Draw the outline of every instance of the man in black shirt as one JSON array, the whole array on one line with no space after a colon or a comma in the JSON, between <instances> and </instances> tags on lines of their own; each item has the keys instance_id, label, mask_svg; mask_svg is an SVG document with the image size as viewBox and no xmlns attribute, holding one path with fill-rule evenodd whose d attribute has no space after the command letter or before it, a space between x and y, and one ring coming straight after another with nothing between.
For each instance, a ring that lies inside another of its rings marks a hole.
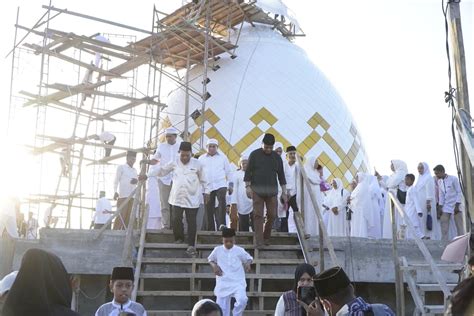
<instances>
[{"instance_id":1,"label":"man in black shirt","mask_svg":"<svg viewBox=\"0 0 474 316\"><path fill-rule=\"evenodd\" d=\"M278 182L281 185L282 191L281 199L283 203L287 202L286 180L285 178L282 159L277 153L273 151L273 146L275 142L275 137L271 134L265 134L263 141L262 148L255 150L250 154L244 179L246 186L246 190L247 196L253 200L254 223L256 239L256 245L258 249L264 245L268 245L271 234L272 225L276 216L277 208ZM263 225L263 216L265 206L267 211L265 223Z\"/></svg>"}]
</instances>

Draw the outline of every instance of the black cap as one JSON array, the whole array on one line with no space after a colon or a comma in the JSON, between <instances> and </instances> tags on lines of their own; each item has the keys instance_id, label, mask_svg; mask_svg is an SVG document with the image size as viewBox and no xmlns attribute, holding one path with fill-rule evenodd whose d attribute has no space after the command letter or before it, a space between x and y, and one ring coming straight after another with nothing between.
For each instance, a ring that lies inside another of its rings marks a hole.
<instances>
[{"instance_id":1,"label":"black cap","mask_svg":"<svg viewBox=\"0 0 474 316\"><path fill-rule=\"evenodd\" d=\"M135 157L137 156L137 152L133 151L127 151L127 152L126 156L129 157Z\"/></svg>"},{"instance_id":2,"label":"black cap","mask_svg":"<svg viewBox=\"0 0 474 316\"><path fill-rule=\"evenodd\" d=\"M275 138L273 134L268 133L264 135L263 139L263 143L266 145L274 145L275 143Z\"/></svg>"},{"instance_id":3,"label":"black cap","mask_svg":"<svg viewBox=\"0 0 474 316\"><path fill-rule=\"evenodd\" d=\"M129 267L114 267L113 270L111 277L111 280L129 280L134 281L134 275L133 268Z\"/></svg>"},{"instance_id":4,"label":"black cap","mask_svg":"<svg viewBox=\"0 0 474 316\"><path fill-rule=\"evenodd\" d=\"M190 142L181 142L179 149L181 151L192 151L192 146Z\"/></svg>"},{"instance_id":5,"label":"black cap","mask_svg":"<svg viewBox=\"0 0 474 316\"><path fill-rule=\"evenodd\" d=\"M291 145L286 148L286 152L296 151L296 147L292 145Z\"/></svg>"},{"instance_id":6,"label":"black cap","mask_svg":"<svg viewBox=\"0 0 474 316\"><path fill-rule=\"evenodd\" d=\"M231 228L223 228L222 231L222 237L225 238L230 238L235 236L235 230Z\"/></svg>"},{"instance_id":7,"label":"black cap","mask_svg":"<svg viewBox=\"0 0 474 316\"><path fill-rule=\"evenodd\" d=\"M348 287L351 283L348 277L344 271L341 267L334 267L329 269L322 272L314 277L314 285L319 296L323 298L336 294Z\"/></svg>"}]
</instances>

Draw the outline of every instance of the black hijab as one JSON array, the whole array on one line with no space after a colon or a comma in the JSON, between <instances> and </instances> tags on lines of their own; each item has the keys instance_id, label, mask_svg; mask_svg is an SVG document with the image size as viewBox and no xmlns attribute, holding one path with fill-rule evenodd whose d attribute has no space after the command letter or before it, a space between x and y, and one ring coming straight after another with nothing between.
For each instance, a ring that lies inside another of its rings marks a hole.
<instances>
[{"instance_id":1,"label":"black hijab","mask_svg":"<svg viewBox=\"0 0 474 316\"><path fill-rule=\"evenodd\" d=\"M314 267L312 265L305 263L298 265L295 271L295 274L294 291L297 292L298 283L303 274L308 273L308 274L310 277L314 277L316 274Z\"/></svg>"},{"instance_id":2,"label":"black hijab","mask_svg":"<svg viewBox=\"0 0 474 316\"><path fill-rule=\"evenodd\" d=\"M3 316L23 316L27 315L44 316L76 316L80 315L70 309L72 297L72 290L69 277L65 268L61 260L55 255L43 250L34 248L26 251L22 259L21 265L16 279L10 291L4 307Z\"/></svg>"}]
</instances>

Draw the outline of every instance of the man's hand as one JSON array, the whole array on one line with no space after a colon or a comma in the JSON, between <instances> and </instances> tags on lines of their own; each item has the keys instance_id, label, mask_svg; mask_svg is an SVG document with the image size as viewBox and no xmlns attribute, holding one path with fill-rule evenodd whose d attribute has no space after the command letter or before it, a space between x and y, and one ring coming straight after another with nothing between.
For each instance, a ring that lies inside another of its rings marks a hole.
<instances>
[{"instance_id":1,"label":"man's hand","mask_svg":"<svg viewBox=\"0 0 474 316\"><path fill-rule=\"evenodd\" d=\"M437 219L440 219L442 215L442 211L443 207L442 205L437 205Z\"/></svg>"},{"instance_id":2,"label":"man's hand","mask_svg":"<svg viewBox=\"0 0 474 316\"><path fill-rule=\"evenodd\" d=\"M283 203L287 203L288 201L288 196L286 192L282 192L281 196L281 200Z\"/></svg>"},{"instance_id":3,"label":"man's hand","mask_svg":"<svg viewBox=\"0 0 474 316\"><path fill-rule=\"evenodd\" d=\"M138 178L139 181L142 181L147 180L148 176L147 178L147 175L146 175L142 174L144 175L139 175Z\"/></svg>"},{"instance_id":4,"label":"man's hand","mask_svg":"<svg viewBox=\"0 0 474 316\"><path fill-rule=\"evenodd\" d=\"M233 193L233 186L229 186L228 189L229 196L230 195L234 194Z\"/></svg>"},{"instance_id":5,"label":"man's hand","mask_svg":"<svg viewBox=\"0 0 474 316\"><path fill-rule=\"evenodd\" d=\"M334 207L331 209L334 214L334 215L338 215L339 212L337 207Z\"/></svg>"},{"instance_id":6,"label":"man's hand","mask_svg":"<svg viewBox=\"0 0 474 316\"><path fill-rule=\"evenodd\" d=\"M116 192L115 191L113 199L116 200L118 200L119 196L120 195Z\"/></svg>"},{"instance_id":7,"label":"man's hand","mask_svg":"<svg viewBox=\"0 0 474 316\"><path fill-rule=\"evenodd\" d=\"M223 272L219 266L220 265L215 264L213 265L212 266L212 267L214 274L218 276L222 276L223 274Z\"/></svg>"},{"instance_id":8,"label":"man's hand","mask_svg":"<svg viewBox=\"0 0 474 316\"><path fill-rule=\"evenodd\" d=\"M249 199L252 199L253 192L251 187L249 186L251 185L247 185L246 188L246 194Z\"/></svg>"},{"instance_id":9,"label":"man's hand","mask_svg":"<svg viewBox=\"0 0 474 316\"><path fill-rule=\"evenodd\" d=\"M203 199L204 197L204 204L207 205L209 203L210 199L210 195L205 193Z\"/></svg>"},{"instance_id":10,"label":"man's hand","mask_svg":"<svg viewBox=\"0 0 474 316\"><path fill-rule=\"evenodd\" d=\"M459 206L461 206L457 203L456 202L454 209L454 214L456 214L460 213L460 209Z\"/></svg>"},{"instance_id":11,"label":"man's hand","mask_svg":"<svg viewBox=\"0 0 474 316\"><path fill-rule=\"evenodd\" d=\"M251 272L251 263L250 261L244 264L245 271L248 273Z\"/></svg>"},{"instance_id":12,"label":"man's hand","mask_svg":"<svg viewBox=\"0 0 474 316\"><path fill-rule=\"evenodd\" d=\"M422 213L418 213L418 215L420 218L424 216L423 215Z\"/></svg>"},{"instance_id":13,"label":"man's hand","mask_svg":"<svg viewBox=\"0 0 474 316\"><path fill-rule=\"evenodd\" d=\"M130 184L134 185L138 183L138 179L136 178L132 178L130 182Z\"/></svg>"},{"instance_id":14,"label":"man's hand","mask_svg":"<svg viewBox=\"0 0 474 316\"><path fill-rule=\"evenodd\" d=\"M325 315L323 310L321 309L320 305L316 300L312 302L312 303L308 305L305 303L299 300L297 300L298 304L304 308L306 312L307 316L323 316Z\"/></svg>"}]
</instances>

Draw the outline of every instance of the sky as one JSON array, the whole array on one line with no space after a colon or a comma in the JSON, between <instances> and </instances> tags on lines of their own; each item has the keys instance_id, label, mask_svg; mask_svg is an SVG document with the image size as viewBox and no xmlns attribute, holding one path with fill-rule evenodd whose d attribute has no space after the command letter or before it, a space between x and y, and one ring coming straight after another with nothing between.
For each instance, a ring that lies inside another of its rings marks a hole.
<instances>
[{"instance_id":1,"label":"sky","mask_svg":"<svg viewBox=\"0 0 474 316\"><path fill-rule=\"evenodd\" d=\"M363 139L372 167L384 174L389 174L390 160L401 159L407 161L410 171L415 172L418 162L427 161L432 167L439 163L446 165L448 173L455 173L451 134L451 111L444 102L444 96L448 83L445 43L444 19L441 9L441 0L369 0L364 2L349 0L332 1L314 0L292 0L286 2L294 13L307 37L296 39L295 43L304 48L311 59L326 75L345 101L355 120ZM3 31L0 46L0 78L2 86L0 93L0 138L2 148L9 148L20 140L23 126L16 126L14 134L5 139L6 120L8 108L11 58L3 58L12 47L17 6L20 6L20 24L30 26L43 14L42 4L48 3L35 0L15 0L3 3L0 15L0 26ZM130 1L55 0L52 4L56 7L64 8L150 30L153 4L162 11L170 12L182 3L178 0L135 1L132 6ZM474 67L474 0L462 0L461 8L469 85L472 102L474 91L473 81ZM62 18L54 28L83 30L85 35L95 33L86 21L75 18ZM27 165L28 161L18 148L0 159L1 164ZM16 171L13 167L10 174L21 184L26 183L23 179L15 176ZM105 27L98 32L108 31ZM4 183L0 190L8 185Z\"/></svg>"}]
</instances>

